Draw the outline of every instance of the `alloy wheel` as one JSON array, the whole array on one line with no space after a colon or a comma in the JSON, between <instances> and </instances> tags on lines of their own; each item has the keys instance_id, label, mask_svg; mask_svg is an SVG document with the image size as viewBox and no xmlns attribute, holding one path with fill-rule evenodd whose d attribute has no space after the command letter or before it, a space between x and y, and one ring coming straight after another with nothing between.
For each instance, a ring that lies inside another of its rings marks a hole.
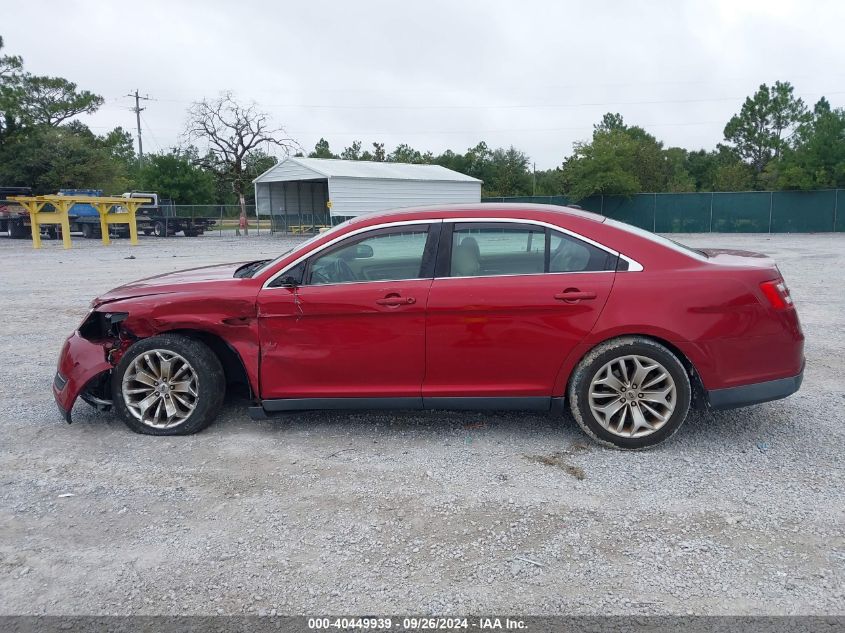
<instances>
[{"instance_id":1,"label":"alloy wheel","mask_svg":"<svg viewBox=\"0 0 845 633\"><path fill-rule=\"evenodd\" d=\"M589 406L597 421L609 432L622 437L630 438L647 436L661 429L673 414L677 401L677 389L671 374L662 364L650 358L639 355L625 355L609 361L598 370L590 383L589 396Z\"/></svg>"},{"instance_id":2,"label":"alloy wheel","mask_svg":"<svg viewBox=\"0 0 845 633\"><path fill-rule=\"evenodd\" d=\"M198 403L198 379L196 371L184 357L174 352L163 349L154 349L141 354L132 361L125 371L122 382L122 393L128 412L144 424L154 428L165 429L174 427L184 422L194 411Z\"/></svg>"}]
</instances>

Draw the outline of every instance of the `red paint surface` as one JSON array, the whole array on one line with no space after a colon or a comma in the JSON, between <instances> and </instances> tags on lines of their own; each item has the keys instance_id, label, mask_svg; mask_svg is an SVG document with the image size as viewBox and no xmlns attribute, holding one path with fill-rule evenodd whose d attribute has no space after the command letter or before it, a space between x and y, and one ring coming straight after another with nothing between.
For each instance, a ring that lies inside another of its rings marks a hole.
<instances>
[{"instance_id":1,"label":"red paint surface","mask_svg":"<svg viewBox=\"0 0 845 633\"><path fill-rule=\"evenodd\" d=\"M123 327L139 338L169 331L202 332L220 337L241 357L254 393L261 398L371 396L480 396L563 396L571 370L589 349L609 338L629 334L647 335L666 341L686 355L709 390L795 376L803 365L803 338L795 308L775 310L762 294L759 283L781 277L772 260L752 253L712 250L708 259L696 259L587 213L540 205L481 205L441 210L411 210L363 217L321 236L248 280L231 277L238 265L215 266L162 275L120 287L95 300L96 309L129 313ZM288 288L261 288L268 279L294 261L336 237L366 227L405 220L472 218L534 219L565 228L603 244L643 264L643 271L415 280L300 287L296 294ZM100 344L88 342L74 334L64 349L58 367L69 383L56 397L63 410L69 408L86 382L109 367ZM567 289L596 295L570 303L554 297ZM393 307L378 300L396 296L415 300Z\"/></svg>"}]
</instances>

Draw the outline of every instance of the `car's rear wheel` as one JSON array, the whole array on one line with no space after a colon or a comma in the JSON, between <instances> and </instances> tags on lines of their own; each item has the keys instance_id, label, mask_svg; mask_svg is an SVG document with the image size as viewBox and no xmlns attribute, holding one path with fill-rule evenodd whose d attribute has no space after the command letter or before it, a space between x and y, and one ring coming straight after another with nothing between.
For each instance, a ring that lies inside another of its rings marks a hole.
<instances>
[{"instance_id":1,"label":"car's rear wheel","mask_svg":"<svg viewBox=\"0 0 845 633\"><path fill-rule=\"evenodd\" d=\"M224 372L217 356L203 343L181 335L165 334L138 341L129 348L119 362L113 374L112 390L114 403L129 428L138 433L157 435L184 435L198 432L210 424L217 415L222 404L225 391Z\"/></svg>"},{"instance_id":2,"label":"car's rear wheel","mask_svg":"<svg viewBox=\"0 0 845 633\"><path fill-rule=\"evenodd\" d=\"M586 433L601 443L622 449L640 449L656 445L668 439L679 429L687 417L691 398L691 386L685 367L672 351L653 340L642 337L623 337L602 343L584 357L573 373L568 392L570 407L577 422Z\"/></svg>"}]
</instances>

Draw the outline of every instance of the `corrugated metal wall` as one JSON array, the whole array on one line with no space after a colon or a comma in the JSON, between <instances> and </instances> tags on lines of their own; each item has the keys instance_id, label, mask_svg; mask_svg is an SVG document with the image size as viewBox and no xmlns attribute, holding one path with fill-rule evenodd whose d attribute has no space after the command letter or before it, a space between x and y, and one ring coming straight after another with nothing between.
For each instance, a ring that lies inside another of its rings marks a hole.
<instances>
[{"instance_id":1,"label":"corrugated metal wall","mask_svg":"<svg viewBox=\"0 0 845 633\"><path fill-rule=\"evenodd\" d=\"M332 205L331 216L350 217L383 210L422 205L457 203L478 203L481 199L481 183L474 182L426 181L350 178L334 177L329 180L329 192Z\"/></svg>"}]
</instances>

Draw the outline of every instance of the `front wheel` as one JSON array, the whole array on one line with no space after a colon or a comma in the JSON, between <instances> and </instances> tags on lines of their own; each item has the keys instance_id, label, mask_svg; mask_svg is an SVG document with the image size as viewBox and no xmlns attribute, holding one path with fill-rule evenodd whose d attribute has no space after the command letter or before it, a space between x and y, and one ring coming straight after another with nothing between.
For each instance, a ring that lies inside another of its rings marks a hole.
<instances>
[{"instance_id":1,"label":"front wheel","mask_svg":"<svg viewBox=\"0 0 845 633\"><path fill-rule=\"evenodd\" d=\"M570 407L579 426L589 435L600 443L622 449L638 449L650 447L665 441L679 429L687 417L691 398L691 386L685 367L669 349L653 340L642 337L624 337L603 343L590 352L579 364L573 373L568 392Z\"/></svg>"},{"instance_id":2,"label":"front wheel","mask_svg":"<svg viewBox=\"0 0 845 633\"><path fill-rule=\"evenodd\" d=\"M204 344L188 337L171 334L164 334L141 340L130 346L113 372L112 384L113 402L129 428L138 433L154 435L185 435L198 432L210 424L218 414L223 401L225 390L224 371L217 356Z\"/></svg>"}]
</instances>

